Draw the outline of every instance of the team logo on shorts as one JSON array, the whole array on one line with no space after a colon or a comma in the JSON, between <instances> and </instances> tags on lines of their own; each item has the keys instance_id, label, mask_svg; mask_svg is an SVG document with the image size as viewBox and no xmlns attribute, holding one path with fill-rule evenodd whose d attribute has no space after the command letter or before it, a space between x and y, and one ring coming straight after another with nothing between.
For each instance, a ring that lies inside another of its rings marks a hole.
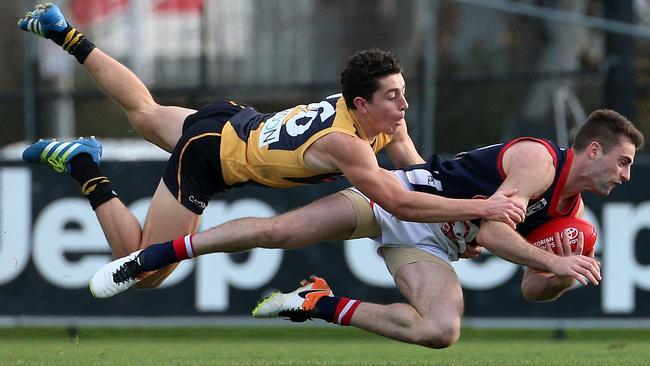
<instances>
[{"instance_id":1,"label":"team logo on shorts","mask_svg":"<svg viewBox=\"0 0 650 366\"><path fill-rule=\"evenodd\" d=\"M204 210L207 206L208 205L204 202L197 199L192 195L190 195L188 199L190 202L194 204L200 208Z\"/></svg>"}]
</instances>

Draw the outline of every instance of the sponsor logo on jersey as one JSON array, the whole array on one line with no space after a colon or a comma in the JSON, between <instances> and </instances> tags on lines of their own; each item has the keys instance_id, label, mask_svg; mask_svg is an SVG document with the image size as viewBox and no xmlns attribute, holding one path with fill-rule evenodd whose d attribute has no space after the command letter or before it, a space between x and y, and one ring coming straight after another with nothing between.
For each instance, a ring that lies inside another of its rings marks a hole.
<instances>
[{"instance_id":1,"label":"sponsor logo on jersey","mask_svg":"<svg viewBox=\"0 0 650 366\"><path fill-rule=\"evenodd\" d=\"M411 184L416 185L424 185L429 186L434 188L438 191L443 191L442 184L440 180L434 178L432 174L428 170L424 169L414 169L405 172L407 179Z\"/></svg>"},{"instance_id":2,"label":"sponsor logo on jersey","mask_svg":"<svg viewBox=\"0 0 650 366\"><path fill-rule=\"evenodd\" d=\"M530 216L535 213L543 209L547 204L547 202L545 198L543 198L538 201L528 206L526 212L526 217Z\"/></svg>"},{"instance_id":3,"label":"sponsor logo on jersey","mask_svg":"<svg viewBox=\"0 0 650 366\"><path fill-rule=\"evenodd\" d=\"M292 111L292 109L288 109L277 113L265 121L264 126L259 136L259 147L261 148L268 145L279 141L280 137L280 133L282 126L283 121L286 116Z\"/></svg>"}]
</instances>

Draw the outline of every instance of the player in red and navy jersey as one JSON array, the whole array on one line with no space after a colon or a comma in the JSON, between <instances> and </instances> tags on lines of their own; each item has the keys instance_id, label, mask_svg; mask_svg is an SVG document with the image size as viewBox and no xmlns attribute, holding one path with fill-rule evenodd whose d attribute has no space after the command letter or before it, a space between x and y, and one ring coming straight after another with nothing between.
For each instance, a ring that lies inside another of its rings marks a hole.
<instances>
[{"instance_id":1,"label":"player in red and navy jersey","mask_svg":"<svg viewBox=\"0 0 650 366\"><path fill-rule=\"evenodd\" d=\"M545 148L552 161L555 173L550 187L545 191L543 195L532 199L528 203L525 221L517 225L517 231L524 236L551 217L564 216L575 216L582 204L581 195L578 193L564 200L561 209L559 206L573 158L574 150L561 148L551 141L535 138L525 137L512 140L506 144L497 144L458 154L452 159L444 161L437 155L433 155L426 164L418 165L404 170L404 179L417 191L438 194L450 198L488 197L493 192L497 191L503 182L506 176L503 165L505 154L511 153L510 147L518 143L518 147L531 144L537 148ZM532 174L535 170L544 168L532 166L528 168ZM446 187L443 191L438 192L438 187Z\"/></svg>"},{"instance_id":2,"label":"player in red and navy jersey","mask_svg":"<svg viewBox=\"0 0 650 366\"><path fill-rule=\"evenodd\" d=\"M198 234L155 245L106 265L91 279L91 286L111 296L127 289L138 281L138 275L187 257L188 249L195 256L209 253L242 251L256 247L291 249L333 239L368 237L378 242L378 249L406 302L387 305L375 304L335 295L323 278L314 277L301 283L301 287L290 293L275 293L263 300L252 312L258 318L285 316L295 321L316 318L343 325L350 325L402 341L437 348L446 347L458 341L463 310L463 295L459 280L450 262L462 256L471 258L479 253L474 244L479 243L493 254L511 262L527 266L521 287L523 295L529 302L554 300L574 285L576 281L598 285L601 279L599 263L595 260L593 251L582 253L584 238L579 237L577 248L572 251L567 235L563 236L560 254L531 245L523 238L528 232L553 217L582 215L583 205L580 193L586 191L605 196L616 186L628 181L636 152L644 144L644 136L626 118L611 110L598 110L591 113L578 132L571 149L563 149L549 141L533 138L524 138L460 154L456 158L445 161L434 155L424 164L392 172L406 189L436 196L463 199L486 196L498 190L517 188L514 199L527 207L526 220L515 229L505 223L491 220L474 221L466 220L437 223L419 223L400 220L356 189L352 188L326 197L300 209L272 218L248 218L231 221ZM159 248L172 247L179 255L175 258L163 258L158 253Z\"/></svg>"}]
</instances>

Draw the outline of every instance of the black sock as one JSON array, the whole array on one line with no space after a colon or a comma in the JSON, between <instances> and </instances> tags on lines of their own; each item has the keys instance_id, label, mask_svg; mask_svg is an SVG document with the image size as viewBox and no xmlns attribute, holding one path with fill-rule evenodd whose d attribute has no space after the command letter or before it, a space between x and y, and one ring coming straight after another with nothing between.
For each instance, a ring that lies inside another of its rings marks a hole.
<instances>
[{"instance_id":1,"label":"black sock","mask_svg":"<svg viewBox=\"0 0 650 366\"><path fill-rule=\"evenodd\" d=\"M80 184L83 194L90 202L92 209L95 210L98 206L111 199L117 196L112 187L108 178L102 175L98 165L92 159L89 154L82 153L70 160L70 175Z\"/></svg>"},{"instance_id":2,"label":"black sock","mask_svg":"<svg viewBox=\"0 0 650 366\"><path fill-rule=\"evenodd\" d=\"M76 58L80 64L83 64L85 60L90 53L96 46L91 42L80 32L69 25L61 32L51 31L47 32L46 37L51 39L65 50Z\"/></svg>"}]
</instances>

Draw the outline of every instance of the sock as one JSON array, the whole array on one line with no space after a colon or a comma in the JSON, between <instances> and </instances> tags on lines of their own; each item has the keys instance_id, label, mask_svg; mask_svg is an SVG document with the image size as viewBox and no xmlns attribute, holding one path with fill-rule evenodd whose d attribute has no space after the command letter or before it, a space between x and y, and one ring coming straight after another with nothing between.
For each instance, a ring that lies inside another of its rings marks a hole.
<instances>
[{"instance_id":1,"label":"sock","mask_svg":"<svg viewBox=\"0 0 650 366\"><path fill-rule=\"evenodd\" d=\"M314 318L324 319L329 322L346 326L349 325L351 319L358 306L361 304L361 301L342 297L333 297L325 296L318 300L316 306L310 315Z\"/></svg>"},{"instance_id":2,"label":"sock","mask_svg":"<svg viewBox=\"0 0 650 366\"><path fill-rule=\"evenodd\" d=\"M90 155L84 153L74 157L70 161L70 175L80 184L83 194L89 201L93 210L105 202L117 196L110 183L110 181L107 177L102 175L98 165L91 159Z\"/></svg>"},{"instance_id":3,"label":"sock","mask_svg":"<svg viewBox=\"0 0 650 366\"><path fill-rule=\"evenodd\" d=\"M143 250L139 255L140 268L144 271L151 271L159 269L170 264L182 261L182 260L194 257L191 240L192 235L188 235L174 240L163 243L151 245Z\"/></svg>"},{"instance_id":4,"label":"sock","mask_svg":"<svg viewBox=\"0 0 650 366\"><path fill-rule=\"evenodd\" d=\"M72 55L75 56L79 63L83 64L85 60L90 53L96 46L91 42L80 32L69 25L61 32L49 31L46 35L46 37L53 40L54 42L63 47L63 49Z\"/></svg>"}]
</instances>

